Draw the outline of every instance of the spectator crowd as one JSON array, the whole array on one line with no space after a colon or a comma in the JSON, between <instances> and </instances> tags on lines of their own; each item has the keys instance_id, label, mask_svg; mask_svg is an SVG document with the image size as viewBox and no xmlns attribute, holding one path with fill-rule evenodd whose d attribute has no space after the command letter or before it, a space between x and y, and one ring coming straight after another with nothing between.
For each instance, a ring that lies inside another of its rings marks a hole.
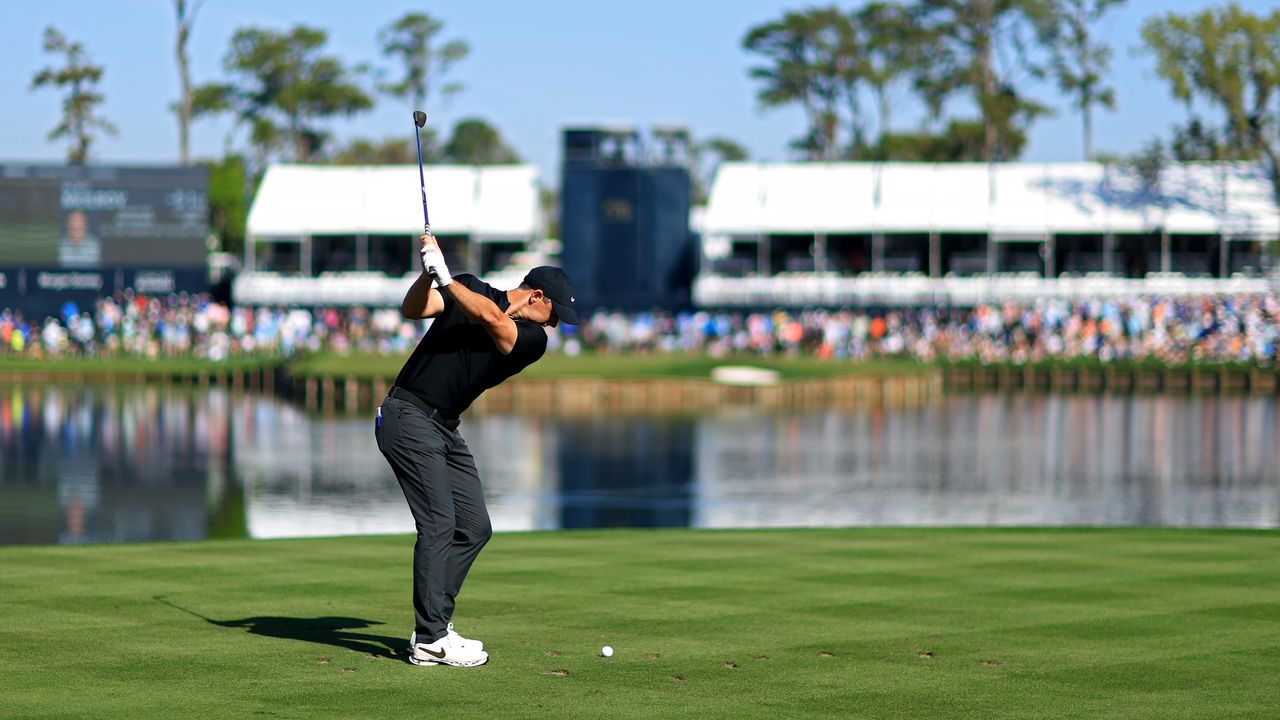
<instances>
[{"instance_id":1,"label":"spectator crowd","mask_svg":"<svg viewBox=\"0 0 1280 720\"><path fill-rule=\"evenodd\" d=\"M1020 363L1048 359L1158 359L1169 363L1237 361L1275 366L1280 338L1280 294L1221 297L1140 297L1078 301L1055 299L980 305L971 308L937 307L872 311L858 309L755 312L625 313L597 311L580 327L562 326L550 335L551 351L569 352L704 353L714 355L800 355L841 360L895 357ZM227 307L201 295L146 296L127 291L83 309L68 302L58 316L35 321L12 309L0 309L0 354L40 357L77 356L193 357L215 360L247 355L293 356L303 352L408 353L426 328L424 322L401 319L397 309Z\"/></svg>"}]
</instances>

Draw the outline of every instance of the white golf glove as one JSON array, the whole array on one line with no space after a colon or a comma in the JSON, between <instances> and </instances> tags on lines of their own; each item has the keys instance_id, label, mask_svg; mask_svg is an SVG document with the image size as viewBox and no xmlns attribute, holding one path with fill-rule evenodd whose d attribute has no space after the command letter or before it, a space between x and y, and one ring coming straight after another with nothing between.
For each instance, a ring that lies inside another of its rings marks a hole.
<instances>
[{"instance_id":1,"label":"white golf glove","mask_svg":"<svg viewBox=\"0 0 1280 720\"><path fill-rule=\"evenodd\" d=\"M452 282L452 278L442 252L437 245L424 243L420 250L424 270L430 272L435 279L438 286L443 288Z\"/></svg>"}]
</instances>

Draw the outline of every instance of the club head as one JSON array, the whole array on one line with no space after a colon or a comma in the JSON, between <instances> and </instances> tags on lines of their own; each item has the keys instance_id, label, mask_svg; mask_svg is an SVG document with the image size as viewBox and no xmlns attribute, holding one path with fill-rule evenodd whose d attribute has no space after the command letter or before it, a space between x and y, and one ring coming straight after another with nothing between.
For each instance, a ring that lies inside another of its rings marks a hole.
<instances>
[{"instance_id":1,"label":"club head","mask_svg":"<svg viewBox=\"0 0 1280 720\"><path fill-rule=\"evenodd\" d=\"M413 113L413 117L415 124L418 128L424 128L427 117L425 112L416 109Z\"/></svg>"}]
</instances>

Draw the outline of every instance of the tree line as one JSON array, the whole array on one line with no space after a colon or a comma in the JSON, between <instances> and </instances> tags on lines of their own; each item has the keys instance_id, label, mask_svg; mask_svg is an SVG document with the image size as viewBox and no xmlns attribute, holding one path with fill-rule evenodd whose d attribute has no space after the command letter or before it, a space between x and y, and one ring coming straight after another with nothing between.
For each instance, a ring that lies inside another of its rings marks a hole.
<instances>
[{"instance_id":1,"label":"tree line","mask_svg":"<svg viewBox=\"0 0 1280 720\"><path fill-rule=\"evenodd\" d=\"M356 138L338 146L327 128L331 121L371 110L376 96L387 96L422 110L433 96L447 98L462 91L464 85L449 78L453 66L468 55L471 47L461 39L442 39L443 22L424 13L408 12L378 32L377 43L384 65L349 64L326 51L327 32L301 24L284 31L245 26L234 33L221 62L222 80L193 83L187 49L203 0L172 0L176 26L173 50L180 81L180 97L171 107L178 121L180 162L191 165L190 130L195 122L226 115L234 120L220 159L200 163L209 169L210 221L225 250L236 252L242 248L248 198L270 160L348 164L416 163L417 149L407 130L400 138ZM32 79L31 89L53 88L62 95L60 119L47 139L69 141L67 160L72 164L87 163L95 139L119 132L99 111L105 98L98 88L106 69L91 59L82 43L71 40L53 26L44 32L43 50L59 59L56 64L39 70ZM473 164L517 163L521 159L494 126L482 118L472 117L458 121L444 140L433 126L422 132L423 153L434 162ZM244 146L236 148L236 137L243 136Z\"/></svg>"},{"instance_id":2,"label":"tree line","mask_svg":"<svg viewBox=\"0 0 1280 720\"><path fill-rule=\"evenodd\" d=\"M1026 92L1031 81L1051 81L1081 121L1082 153L1086 159L1115 160L1093 147L1093 115L1115 106L1115 92L1108 79L1114 49L1099 37L1109 12L1127 0L875 0L848 11L834 5L787 12L749 29L743 39L761 108L799 107L806 118L804 132L790 144L798 156L807 160L1006 161L1020 157L1031 125L1056 110ZM379 95L424 108L434 96L448 97L463 90L450 71L471 52L467 41L443 38L443 22L424 13L410 12L384 27L376 37L383 64L349 64L326 51L327 32L301 24L285 31L248 27L236 30L222 59L222 79L199 84L191 82L187 47L202 0L172 0L177 23L174 49L182 90L173 108L178 119L181 162L190 163L189 134L192 123L220 115L234 118L222 166L255 174L270 161L361 163L413 163L417 154L409 138L358 138L336 146L328 123L370 110ZM1229 160L1263 161L1280 199L1280 9L1254 14L1232 2L1185 14L1172 12L1145 19L1134 52L1155 60L1155 73L1185 110L1166 138L1156 137L1126 160L1152 178L1166 161ZM100 112L103 67L91 61L84 47L51 27L45 31L44 49L62 62L39 70L31 88L57 87L63 96L61 116L48 138L69 141L68 161L86 163L94 138L117 130ZM478 117L459 121L444 140L430 127L423 137L426 156L440 161L473 164L517 162L520 158L490 123ZM746 159L745 149L725 137L693 144L703 160ZM905 129L894 117L911 95L927 110L919 126ZM234 137L244 135L244 153L234 150Z\"/></svg>"},{"instance_id":3,"label":"tree line","mask_svg":"<svg viewBox=\"0 0 1280 720\"><path fill-rule=\"evenodd\" d=\"M793 11L749 29L741 44L754 61L748 73L757 83L757 98L762 108L793 107L803 109L806 129L790 146L808 160L1007 161L1019 158L1032 123L1055 111L1026 92L1028 82L1050 80L1081 119L1083 157L1108 160L1093 147L1093 113L1115 107L1115 92L1107 80L1114 49L1099 37L1108 12L1126 0L914 0L910 2L869 2L850 12L833 6ZM1145 19L1135 52L1155 60L1156 75L1185 108L1185 117L1174 124L1169 140L1155 139L1129 160L1151 167L1164 161L1230 160L1263 161L1280 196L1280 8L1267 14L1248 12L1233 2L1185 14L1172 12ZM927 111L920 127L906 131L895 123L894 113L904 95L914 95Z\"/></svg>"},{"instance_id":4,"label":"tree line","mask_svg":"<svg viewBox=\"0 0 1280 720\"><path fill-rule=\"evenodd\" d=\"M230 156L235 135L243 133L249 162L259 169L275 158L297 162L396 163L416 162L416 149L411 138L379 139L360 138L335 146L328 122L372 110L376 96L385 96L423 109L434 93L446 98L463 90L462 83L449 79L451 68L471 51L465 40L440 38L444 23L424 13L410 12L382 28L376 42L385 64L350 64L327 52L328 33L302 24L283 31L253 27L239 28L233 35L221 63L223 79L199 84L192 82L187 48L201 5L201 0L172 0L177 23L174 51L180 82L180 96L172 108L178 120L180 162L190 164L190 130L193 123L220 115L233 118L233 128L225 143ZM105 67L92 61L81 43L72 41L54 27L46 28L43 49L59 59L59 63L36 72L31 89L57 88L63 96L61 120L49 135L49 140L70 140L67 160L75 165L87 162L93 142L101 133L116 134L116 128L99 113L104 96L97 90ZM445 140L430 126L422 135L430 157L446 162L487 164L519 162L519 157L494 126L480 117L460 120Z\"/></svg>"}]
</instances>

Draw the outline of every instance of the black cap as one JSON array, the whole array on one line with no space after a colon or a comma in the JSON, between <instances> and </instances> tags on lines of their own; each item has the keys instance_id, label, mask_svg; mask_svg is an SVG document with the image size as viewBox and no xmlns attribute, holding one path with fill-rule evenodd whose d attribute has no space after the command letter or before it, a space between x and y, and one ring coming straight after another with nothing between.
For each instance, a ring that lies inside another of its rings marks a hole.
<instances>
[{"instance_id":1,"label":"black cap","mask_svg":"<svg viewBox=\"0 0 1280 720\"><path fill-rule=\"evenodd\" d=\"M555 313L561 321L571 324L578 324L579 320L574 304L575 300L569 279L562 269L552 266L539 266L529 271L522 283L530 288L542 290L545 296L551 300Z\"/></svg>"}]
</instances>

